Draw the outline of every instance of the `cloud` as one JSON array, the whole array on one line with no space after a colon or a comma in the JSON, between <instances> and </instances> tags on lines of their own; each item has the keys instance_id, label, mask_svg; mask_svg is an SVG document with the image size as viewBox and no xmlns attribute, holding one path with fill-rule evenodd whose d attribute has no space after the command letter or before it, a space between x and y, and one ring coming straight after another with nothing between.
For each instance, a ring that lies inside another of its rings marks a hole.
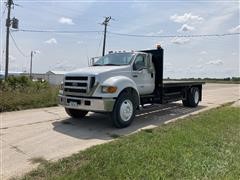
<instances>
[{"instance_id":1,"label":"cloud","mask_svg":"<svg viewBox=\"0 0 240 180\"><path fill-rule=\"evenodd\" d=\"M229 30L230 33L240 33L240 25L237 26L230 29Z\"/></svg>"},{"instance_id":2,"label":"cloud","mask_svg":"<svg viewBox=\"0 0 240 180\"><path fill-rule=\"evenodd\" d=\"M200 54L202 55L206 55L208 53L205 51L201 51Z\"/></svg>"},{"instance_id":3,"label":"cloud","mask_svg":"<svg viewBox=\"0 0 240 180\"><path fill-rule=\"evenodd\" d=\"M209 65L222 65L223 63L223 61L219 59L217 60L212 60L207 62L206 64Z\"/></svg>"},{"instance_id":4,"label":"cloud","mask_svg":"<svg viewBox=\"0 0 240 180\"><path fill-rule=\"evenodd\" d=\"M57 21L62 24L74 25L74 23L72 19L70 18L62 17Z\"/></svg>"},{"instance_id":5,"label":"cloud","mask_svg":"<svg viewBox=\"0 0 240 180\"><path fill-rule=\"evenodd\" d=\"M170 16L170 20L171 20L178 23L194 22L200 22L204 20L205 19L201 17L196 15L192 15L191 13L186 13L183 15L177 15L177 14Z\"/></svg>"},{"instance_id":6,"label":"cloud","mask_svg":"<svg viewBox=\"0 0 240 180\"><path fill-rule=\"evenodd\" d=\"M45 43L50 44L57 44L58 43L56 39L55 38L51 38L51 39L45 41Z\"/></svg>"},{"instance_id":7,"label":"cloud","mask_svg":"<svg viewBox=\"0 0 240 180\"><path fill-rule=\"evenodd\" d=\"M188 38L184 38L176 37L172 39L171 42L178 45L182 45L190 42L190 39Z\"/></svg>"},{"instance_id":8,"label":"cloud","mask_svg":"<svg viewBox=\"0 0 240 180\"><path fill-rule=\"evenodd\" d=\"M177 30L177 32L184 32L191 31L195 30L195 27L187 25L188 24L183 24L180 29Z\"/></svg>"}]
</instances>

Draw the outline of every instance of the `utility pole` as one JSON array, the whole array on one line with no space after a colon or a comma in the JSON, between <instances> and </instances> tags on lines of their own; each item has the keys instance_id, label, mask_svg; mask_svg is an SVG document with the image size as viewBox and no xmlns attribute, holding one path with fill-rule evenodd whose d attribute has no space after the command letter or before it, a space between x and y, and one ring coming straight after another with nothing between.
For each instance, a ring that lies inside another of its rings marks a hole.
<instances>
[{"instance_id":1,"label":"utility pole","mask_svg":"<svg viewBox=\"0 0 240 180\"><path fill-rule=\"evenodd\" d=\"M11 12L11 8L13 4L13 1L12 0L8 0L6 6L7 4L8 12L6 22L6 50L5 54L6 56L5 71L5 80L6 80L8 76L8 72L9 58L9 37L11 22L11 17L10 19Z\"/></svg>"},{"instance_id":2,"label":"utility pole","mask_svg":"<svg viewBox=\"0 0 240 180\"><path fill-rule=\"evenodd\" d=\"M30 63L30 74L29 75L31 80L32 78L32 63L33 55L33 51L31 51L31 55L30 58L31 56Z\"/></svg>"},{"instance_id":3,"label":"utility pole","mask_svg":"<svg viewBox=\"0 0 240 180\"><path fill-rule=\"evenodd\" d=\"M32 65L33 55L36 54L36 51L31 51L31 53L30 58L31 56L30 63L30 79L32 79Z\"/></svg>"},{"instance_id":4,"label":"utility pole","mask_svg":"<svg viewBox=\"0 0 240 180\"><path fill-rule=\"evenodd\" d=\"M104 25L104 32L103 47L102 56L106 55L105 54L106 39L106 37L107 27L110 20L112 19L110 15L109 17L105 17L105 19L103 23L101 24Z\"/></svg>"}]
</instances>

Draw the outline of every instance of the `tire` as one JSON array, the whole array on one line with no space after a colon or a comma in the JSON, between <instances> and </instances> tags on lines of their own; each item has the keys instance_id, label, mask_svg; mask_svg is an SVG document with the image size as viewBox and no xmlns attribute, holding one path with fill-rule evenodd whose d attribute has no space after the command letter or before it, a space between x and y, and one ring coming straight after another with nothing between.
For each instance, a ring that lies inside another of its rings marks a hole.
<instances>
[{"instance_id":1,"label":"tire","mask_svg":"<svg viewBox=\"0 0 240 180\"><path fill-rule=\"evenodd\" d=\"M111 118L114 126L117 128L123 128L129 126L132 122L135 117L137 105L136 98L133 93L129 92L124 92L120 94L115 103L113 110L111 114Z\"/></svg>"},{"instance_id":2,"label":"tire","mask_svg":"<svg viewBox=\"0 0 240 180\"><path fill-rule=\"evenodd\" d=\"M85 117L88 112L88 111L73 109L65 108L66 113L70 116L74 118L81 118Z\"/></svg>"},{"instance_id":3,"label":"tire","mask_svg":"<svg viewBox=\"0 0 240 180\"><path fill-rule=\"evenodd\" d=\"M189 107L197 107L200 100L200 93L199 88L195 87L194 87L190 89L187 94L187 99L182 101L184 106Z\"/></svg>"},{"instance_id":4,"label":"tire","mask_svg":"<svg viewBox=\"0 0 240 180\"><path fill-rule=\"evenodd\" d=\"M187 99L186 100L182 100L183 106L188 107L189 107L189 103Z\"/></svg>"}]
</instances>

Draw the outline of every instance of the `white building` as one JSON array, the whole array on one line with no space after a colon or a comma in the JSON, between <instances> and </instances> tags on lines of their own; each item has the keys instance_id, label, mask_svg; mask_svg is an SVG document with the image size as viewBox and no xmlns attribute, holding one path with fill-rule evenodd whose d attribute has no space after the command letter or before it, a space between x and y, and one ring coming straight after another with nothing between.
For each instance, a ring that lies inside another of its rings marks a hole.
<instances>
[{"instance_id":1,"label":"white building","mask_svg":"<svg viewBox=\"0 0 240 180\"><path fill-rule=\"evenodd\" d=\"M64 75L66 72L64 71L48 71L46 74L45 80L47 80L50 84L57 85L58 85L63 81Z\"/></svg>"},{"instance_id":2,"label":"white building","mask_svg":"<svg viewBox=\"0 0 240 180\"><path fill-rule=\"evenodd\" d=\"M35 80L45 80L49 82L50 84L54 85L58 85L63 81L64 75L67 72L65 71L49 71L43 74L39 73L34 73L32 74L32 78ZM28 76L28 77L30 76L29 73L19 72L9 72L9 76ZM4 79L4 72L0 71L0 79Z\"/></svg>"}]
</instances>

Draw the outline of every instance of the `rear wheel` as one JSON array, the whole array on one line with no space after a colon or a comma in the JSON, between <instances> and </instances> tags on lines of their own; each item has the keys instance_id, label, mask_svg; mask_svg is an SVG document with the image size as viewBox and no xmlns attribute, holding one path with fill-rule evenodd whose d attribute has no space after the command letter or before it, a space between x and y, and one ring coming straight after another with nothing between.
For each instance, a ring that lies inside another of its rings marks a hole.
<instances>
[{"instance_id":1,"label":"rear wheel","mask_svg":"<svg viewBox=\"0 0 240 180\"><path fill-rule=\"evenodd\" d=\"M184 100L182 101L184 106L189 107L197 107L200 100L200 93L199 88L195 87L192 88L188 91L186 100Z\"/></svg>"},{"instance_id":2,"label":"rear wheel","mask_svg":"<svg viewBox=\"0 0 240 180\"><path fill-rule=\"evenodd\" d=\"M111 116L114 126L118 128L123 128L129 126L132 122L135 116L136 110L136 101L133 94L129 92L124 92L120 94L116 102L112 114L111 112Z\"/></svg>"},{"instance_id":3,"label":"rear wheel","mask_svg":"<svg viewBox=\"0 0 240 180\"><path fill-rule=\"evenodd\" d=\"M70 116L74 118L81 118L85 117L85 116L88 112L89 111L79 110L75 109L65 108L66 113Z\"/></svg>"},{"instance_id":4,"label":"rear wheel","mask_svg":"<svg viewBox=\"0 0 240 180\"><path fill-rule=\"evenodd\" d=\"M187 98L186 100L182 100L183 105L186 107L190 106L189 105Z\"/></svg>"}]
</instances>

